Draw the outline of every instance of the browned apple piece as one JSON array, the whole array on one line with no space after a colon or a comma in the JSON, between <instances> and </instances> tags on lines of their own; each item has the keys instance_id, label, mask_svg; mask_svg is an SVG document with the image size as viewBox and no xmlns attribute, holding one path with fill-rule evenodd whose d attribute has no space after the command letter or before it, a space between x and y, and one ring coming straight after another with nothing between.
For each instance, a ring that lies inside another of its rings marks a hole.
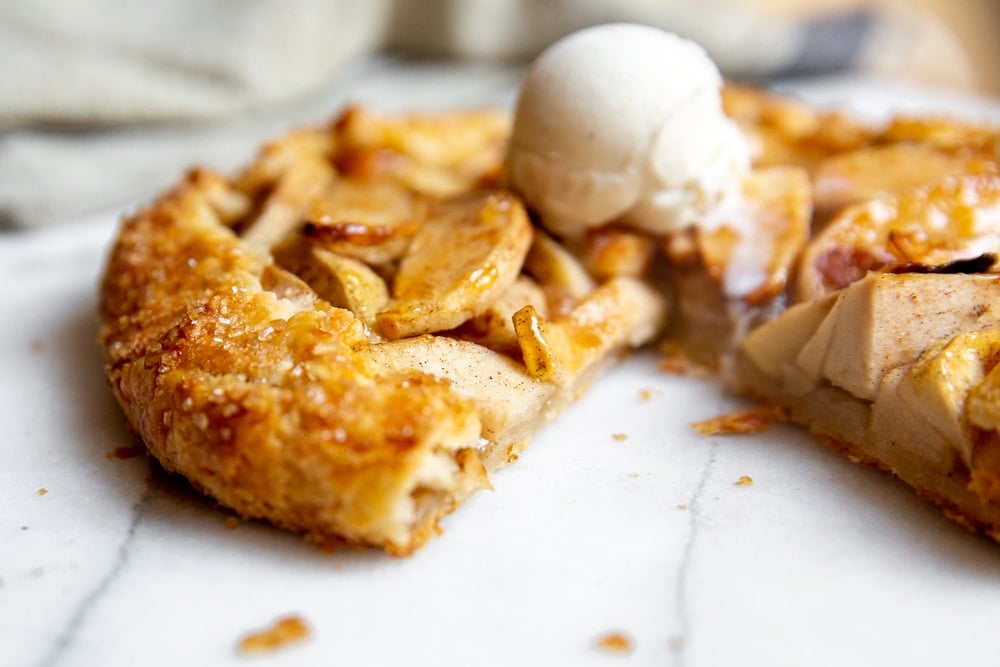
<instances>
[{"instance_id":1,"label":"browned apple piece","mask_svg":"<svg viewBox=\"0 0 1000 667\"><path fill-rule=\"evenodd\" d=\"M307 247L304 252L286 259L292 263L288 266L311 287L317 295L336 307L348 309L370 328L374 328L376 315L389 300L388 289L383 279L367 265L353 258L340 256L323 248ZM283 255L276 252L276 260L283 262Z\"/></svg>"},{"instance_id":2,"label":"browned apple piece","mask_svg":"<svg viewBox=\"0 0 1000 667\"><path fill-rule=\"evenodd\" d=\"M310 199L306 213L306 224L302 233L315 244L343 256L352 257L373 266L384 267L401 258L427 214L428 204L425 199L392 182L342 179L333 183Z\"/></svg>"},{"instance_id":3,"label":"browned apple piece","mask_svg":"<svg viewBox=\"0 0 1000 667\"><path fill-rule=\"evenodd\" d=\"M596 283L581 262L565 247L541 230L536 231L524 264L524 271L535 279L543 288L547 297L549 310L553 313L566 313L581 299L590 293L596 287Z\"/></svg>"},{"instance_id":4,"label":"browned apple piece","mask_svg":"<svg viewBox=\"0 0 1000 667\"><path fill-rule=\"evenodd\" d=\"M953 118L926 116L899 116L893 118L878 139L884 142L914 142L946 149L962 148L972 150L986 156L1000 157L997 151L1000 146L1000 129L995 125L973 122L964 122Z\"/></svg>"},{"instance_id":5,"label":"browned apple piece","mask_svg":"<svg viewBox=\"0 0 1000 667\"><path fill-rule=\"evenodd\" d=\"M588 231L584 238L580 253L583 264L590 273L600 281L617 276L627 276L635 278L642 278L648 273L656 248L656 242L648 236L634 232L613 227L604 227Z\"/></svg>"},{"instance_id":6,"label":"browned apple piece","mask_svg":"<svg viewBox=\"0 0 1000 667\"><path fill-rule=\"evenodd\" d=\"M529 373L538 379L574 387L574 391L582 390L603 362L611 362L616 352L648 342L659 331L666 316L666 307L663 297L643 282L626 277L612 279L598 287L567 314L547 321L529 306L514 315L514 324Z\"/></svg>"},{"instance_id":7,"label":"browned apple piece","mask_svg":"<svg viewBox=\"0 0 1000 667\"><path fill-rule=\"evenodd\" d=\"M948 151L929 144L901 143L869 147L824 158L815 169L813 175L815 206L821 212L832 212L854 203L867 200L883 193L898 194L919 186L936 182L946 177L963 174L994 173L998 171L998 163L968 151Z\"/></svg>"},{"instance_id":8,"label":"browned apple piece","mask_svg":"<svg viewBox=\"0 0 1000 667\"><path fill-rule=\"evenodd\" d=\"M306 129L293 132L264 146L254 163L243 171L235 180L236 189L253 200L265 200L264 206L258 208L256 217L243 221L239 230L244 239L260 248L269 248L300 227L309 199L336 179L337 172L332 162L335 142L331 133L321 129Z\"/></svg>"},{"instance_id":9,"label":"browned apple piece","mask_svg":"<svg viewBox=\"0 0 1000 667\"><path fill-rule=\"evenodd\" d=\"M475 185L495 186L500 180L503 158L511 121L506 114L490 110L434 115L383 116L361 108L351 108L336 121L334 130L338 146L337 165L343 173L353 177L392 179L418 192L435 197L450 197L467 191Z\"/></svg>"},{"instance_id":10,"label":"browned apple piece","mask_svg":"<svg viewBox=\"0 0 1000 667\"><path fill-rule=\"evenodd\" d=\"M546 297L541 287L533 279L521 274L511 287L483 312L467 321L454 331L454 335L508 355L516 355L520 353L520 347L513 322L514 314L526 306L531 306L545 318L548 312Z\"/></svg>"},{"instance_id":11,"label":"browned apple piece","mask_svg":"<svg viewBox=\"0 0 1000 667\"><path fill-rule=\"evenodd\" d=\"M517 279L532 239L533 229L523 206L514 195L499 192L444 202L435 207L417 233L401 263L392 288L392 299L389 305L376 316L382 335L391 339L453 329L469 319L483 312L503 294Z\"/></svg>"},{"instance_id":12,"label":"browned apple piece","mask_svg":"<svg viewBox=\"0 0 1000 667\"><path fill-rule=\"evenodd\" d=\"M1000 253L1000 174L983 174L948 177L932 185L915 188L898 196L884 195L845 210L809 243L801 258L795 292L797 300L810 300L840 289L861 278L869 271L903 268L912 265L936 267L959 261Z\"/></svg>"}]
</instances>

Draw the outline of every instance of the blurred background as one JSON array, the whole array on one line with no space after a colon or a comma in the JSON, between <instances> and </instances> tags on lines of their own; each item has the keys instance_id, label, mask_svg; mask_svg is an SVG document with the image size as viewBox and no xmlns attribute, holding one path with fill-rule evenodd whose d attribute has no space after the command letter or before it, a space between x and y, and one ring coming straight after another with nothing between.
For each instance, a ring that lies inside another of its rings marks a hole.
<instances>
[{"instance_id":1,"label":"blurred background","mask_svg":"<svg viewBox=\"0 0 1000 667\"><path fill-rule=\"evenodd\" d=\"M904 83L924 89L990 100L1000 98L1000 2L993 0L278 0L173 0L161 4L128 0L2 0L0 10L0 228L37 227L154 192L174 181L181 170L195 161L229 170L252 155L252 146L292 125L328 117L350 100L390 107L445 108L458 105L509 104L524 67L539 51L558 37L588 25L617 21L643 22L670 30L702 43L727 77L766 85L789 80L856 80Z\"/></svg>"}]
</instances>

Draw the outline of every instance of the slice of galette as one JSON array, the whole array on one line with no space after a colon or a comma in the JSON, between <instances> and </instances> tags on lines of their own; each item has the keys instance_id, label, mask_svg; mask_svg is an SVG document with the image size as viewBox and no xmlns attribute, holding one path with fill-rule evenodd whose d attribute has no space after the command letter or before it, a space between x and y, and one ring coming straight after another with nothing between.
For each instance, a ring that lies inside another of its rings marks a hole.
<instances>
[{"instance_id":1,"label":"slice of galette","mask_svg":"<svg viewBox=\"0 0 1000 667\"><path fill-rule=\"evenodd\" d=\"M665 314L664 298L620 262L611 261L601 280L592 279L578 258L534 227L520 199L497 183L509 124L503 114L481 113L385 118L354 108L328 127L296 132L267 146L251 166L233 179L205 170L195 171L170 192L125 220L111 251L101 290L101 333L111 385L129 421L159 462L239 514L304 533L315 540L378 546L394 554L408 554L436 532L439 520L472 493L489 485L488 472L515 459L535 431L587 387L593 376L624 351L653 339Z\"/></svg>"}]
</instances>

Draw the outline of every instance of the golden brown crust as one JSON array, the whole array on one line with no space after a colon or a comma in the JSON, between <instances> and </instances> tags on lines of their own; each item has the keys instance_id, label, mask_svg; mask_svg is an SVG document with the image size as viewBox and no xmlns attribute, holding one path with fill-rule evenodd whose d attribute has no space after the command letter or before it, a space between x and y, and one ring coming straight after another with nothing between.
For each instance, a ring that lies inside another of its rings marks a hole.
<instances>
[{"instance_id":1,"label":"golden brown crust","mask_svg":"<svg viewBox=\"0 0 1000 667\"><path fill-rule=\"evenodd\" d=\"M198 172L174 192L125 222L110 259L102 290L102 341L108 353L107 370L113 389L130 420L165 468L185 474L194 484L247 517L263 518L319 539L337 536L352 542L377 544L395 553L407 553L430 536L438 519L471 491L485 484L482 466L474 452L479 436L478 418L469 401L455 394L443 381L427 376L402 375L372 378L354 351L367 343L362 326L348 311L330 307L320 300L298 305L261 288L261 275L269 260L249 250L206 203L205 182L221 188L220 178ZM445 445L455 467L456 483L427 497L414 471ZM391 505L419 504L418 517L386 516Z\"/></svg>"}]
</instances>

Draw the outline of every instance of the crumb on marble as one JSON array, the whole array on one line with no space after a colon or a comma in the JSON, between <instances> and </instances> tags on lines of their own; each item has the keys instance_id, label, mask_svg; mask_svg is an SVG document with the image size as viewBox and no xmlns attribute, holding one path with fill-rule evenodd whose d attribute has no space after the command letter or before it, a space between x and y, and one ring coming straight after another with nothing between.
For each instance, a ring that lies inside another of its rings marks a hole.
<instances>
[{"instance_id":1,"label":"crumb on marble","mask_svg":"<svg viewBox=\"0 0 1000 667\"><path fill-rule=\"evenodd\" d=\"M106 458L110 460L124 460L136 457L142 455L145 451L144 447L140 445L132 445L130 446L120 446L106 453Z\"/></svg>"},{"instance_id":2,"label":"crumb on marble","mask_svg":"<svg viewBox=\"0 0 1000 667\"><path fill-rule=\"evenodd\" d=\"M733 484L736 486L753 486L753 479L749 476L743 475Z\"/></svg>"},{"instance_id":3,"label":"crumb on marble","mask_svg":"<svg viewBox=\"0 0 1000 667\"><path fill-rule=\"evenodd\" d=\"M688 508L687 504L678 504L676 507L677 509L683 511L688 509Z\"/></svg>"},{"instance_id":4,"label":"crumb on marble","mask_svg":"<svg viewBox=\"0 0 1000 667\"><path fill-rule=\"evenodd\" d=\"M278 619L267 629L251 632L239 640L239 651L243 653L258 653L269 652L283 647L291 643L303 640L310 635L310 630L307 624L300 616L293 614Z\"/></svg>"},{"instance_id":5,"label":"crumb on marble","mask_svg":"<svg viewBox=\"0 0 1000 667\"><path fill-rule=\"evenodd\" d=\"M45 347L43 342L39 339L32 339L29 344L30 349L32 353L39 354L43 352Z\"/></svg>"},{"instance_id":6,"label":"crumb on marble","mask_svg":"<svg viewBox=\"0 0 1000 667\"><path fill-rule=\"evenodd\" d=\"M605 651L617 653L625 653L630 652L633 648L633 642L627 635L620 631L612 631L606 633L597 639L596 643L597 647Z\"/></svg>"},{"instance_id":7,"label":"crumb on marble","mask_svg":"<svg viewBox=\"0 0 1000 667\"><path fill-rule=\"evenodd\" d=\"M639 391L639 397L642 402L648 402L658 395L658 393L656 390L649 388L644 388Z\"/></svg>"},{"instance_id":8,"label":"crumb on marble","mask_svg":"<svg viewBox=\"0 0 1000 667\"><path fill-rule=\"evenodd\" d=\"M679 375L686 375L689 370L689 364L682 356L665 356L660 359L658 365L661 372Z\"/></svg>"},{"instance_id":9,"label":"crumb on marble","mask_svg":"<svg viewBox=\"0 0 1000 667\"><path fill-rule=\"evenodd\" d=\"M228 516L225 521L225 525L226 529L230 530L234 530L239 527L240 521L237 517L233 516Z\"/></svg>"},{"instance_id":10,"label":"crumb on marble","mask_svg":"<svg viewBox=\"0 0 1000 667\"><path fill-rule=\"evenodd\" d=\"M660 344L658 348L662 355L658 363L659 370L664 373L702 378L712 376L713 372L705 366L691 359L677 342L668 340Z\"/></svg>"},{"instance_id":11,"label":"crumb on marble","mask_svg":"<svg viewBox=\"0 0 1000 667\"><path fill-rule=\"evenodd\" d=\"M37 490L37 494L40 496L45 496L48 492L47 488L43 487L42 487Z\"/></svg>"},{"instance_id":12,"label":"crumb on marble","mask_svg":"<svg viewBox=\"0 0 1000 667\"><path fill-rule=\"evenodd\" d=\"M714 435L745 434L762 432L770 427L772 421L783 418L783 412L780 408L772 407L758 407L735 411L692 423L691 426L702 435Z\"/></svg>"},{"instance_id":13,"label":"crumb on marble","mask_svg":"<svg viewBox=\"0 0 1000 667\"><path fill-rule=\"evenodd\" d=\"M674 651L681 651L684 646L684 639L682 635L678 634L674 634L669 638L668 643L669 648Z\"/></svg>"},{"instance_id":14,"label":"crumb on marble","mask_svg":"<svg viewBox=\"0 0 1000 667\"><path fill-rule=\"evenodd\" d=\"M616 433L612 434L612 439L617 442L622 442L626 440L627 440L628 436L626 434L622 433Z\"/></svg>"},{"instance_id":15,"label":"crumb on marble","mask_svg":"<svg viewBox=\"0 0 1000 667\"><path fill-rule=\"evenodd\" d=\"M634 472L630 472L628 476L631 478L635 478L639 477L639 473Z\"/></svg>"}]
</instances>

